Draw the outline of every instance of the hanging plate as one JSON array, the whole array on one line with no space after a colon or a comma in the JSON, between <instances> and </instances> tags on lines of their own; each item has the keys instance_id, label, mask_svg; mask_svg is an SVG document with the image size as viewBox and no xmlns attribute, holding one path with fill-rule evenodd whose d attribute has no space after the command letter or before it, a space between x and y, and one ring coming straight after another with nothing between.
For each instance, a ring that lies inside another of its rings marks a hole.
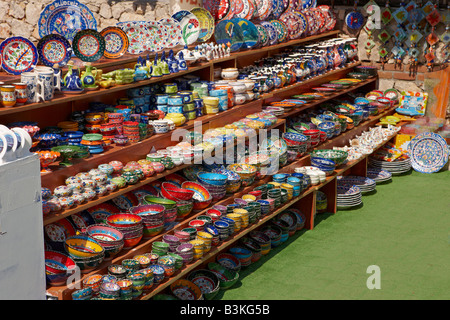
<instances>
[{"instance_id":1,"label":"hanging plate","mask_svg":"<svg viewBox=\"0 0 450 320\"><path fill-rule=\"evenodd\" d=\"M200 32L200 24L198 20L194 14L186 10L182 10L175 13L172 17L180 23L182 30L182 45L188 45L193 44L198 39Z\"/></svg>"},{"instance_id":2,"label":"hanging plate","mask_svg":"<svg viewBox=\"0 0 450 320\"><path fill-rule=\"evenodd\" d=\"M105 50L105 40L101 34L95 30L90 29L86 29L81 31L76 34L73 40L72 46L74 54L81 60L85 62L93 62L98 60L102 57Z\"/></svg>"},{"instance_id":3,"label":"hanging plate","mask_svg":"<svg viewBox=\"0 0 450 320\"><path fill-rule=\"evenodd\" d=\"M158 21L158 22L165 27L167 34L166 41L165 39L166 47L167 48L173 48L180 44L180 43L182 39L182 31L181 26L178 21L172 18L164 18Z\"/></svg>"},{"instance_id":4,"label":"hanging plate","mask_svg":"<svg viewBox=\"0 0 450 320\"><path fill-rule=\"evenodd\" d=\"M39 35L41 38L47 35L56 33L64 36L67 40L72 41L76 33L85 29L90 29L97 30L97 23L93 14L87 6L75 0L56 0L44 8L40 15L38 22Z\"/></svg>"},{"instance_id":5,"label":"hanging plate","mask_svg":"<svg viewBox=\"0 0 450 320\"><path fill-rule=\"evenodd\" d=\"M258 31L259 35L259 42L261 46L265 46L268 45L269 41L268 33L267 32L265 28L259 24L258 24L256 25L255 25Z\"/></svg>"},{"instance_id":6,"label":"hanging plate","mask_svg":"<svg viewBox=\"0 0 450 320\"><path fill-rule=\"evenodd\" d=\"M108 27L103 29L100 33L105 40L105 50L104 55L106 58L113 59L120 57L127 52L129 45L129 40L126 34L123 30L118 27Z\"/></svg>"},{"instance_id":7,"label":"hanging plate","mask_svg":"<svg viewBox=\"0 0 450 320\"><path fill-rule=\"evenodd\" d=\"M416 136L409 142L408 153L411 159L411 164L414 170L424 173L431 173L436 172L443 168L447 162L449 157L449 149L444 138L438 134L430 132L426 132Z\"/></svg>"},{"instance_id":8,"label":"hanging plate","mask_svg":"<svg viewBox=\"0 0 450 320\"><path fill-rule=\"evenodd\" d=\"M302 23L303 23L301 17L296 13L292 11L287 11L289 12L286 12L281 15L279 20L283 22L287 27L290 39L295 39L300 37L303 32Z\"/></svg>"},{"instance_id":9,"label":"hanging plate","mask_svg":"<svg viewBox=\"0 0 450 320\"><path fill-rule=\"evenodd\" d=\"M45 36L38 41L37 48L40 60L44 65L52 67L56 64L60 67L64 67L70 59L72 55L72 48L69 41L61 35L57 34L53 34Z\"/></svg>"},{"instance_id":10,"label":"hanging plate","mask_svg":"<svg viewBox=\"0 0 450 320\"><path fill-rule=\"evenodd\" d=\"M261 24L266 30L268 32L269 38L269 44L272 45L276 44L278 40L278 36L277 31L273 25L266 21L262 21Z\"/></svg>"},{"instance_id":11,"label":"hanging plate","mask_svg":"<svg viewBox=\"0 0 450 320\"><path fill-rule=\"evenodd\" d=\"M139 54L147 50L147 43L149 36L149 32L146 26L145 22L136 22L130 21L128 22L122 22L117 24L126 34L129 40L128 53L133 54Z\"/></svg>"},{"instance_id":12,"label":"hanging plate","mask_svg":"<svg viewBox=\"0 0 450 320\"><path fill-rule=\"evenodd\" d=\"M272 20L274 19L278 19L282 13L284 8L283 1L284 0L272 0L272 12L271 16Z\"/></svg>"},{"instance_id":13,"label":"hanging plate","mask_svg":"<svg viewBox=\"0 0 450 320\"><path fill-rule=\"evenodd\" d=\"M263 21L267 19L271 13L272 11L272 0L254 0L260 2L257 6L259 8L256 14L256 16L259 20Z\"/></svg>"},{"instance_id":14,"label":"hanging plate","mask_svg":"<svg viewBox=\"0 0 450 320\"><path fill-rule=\"evenodd\" d=\"M364 17L360 12L356 11L351 11L353 12L348 13L345 19L345 22L347 26L351 29L357 30L358 29L362 27L364 22Z\"/></svg>"},{"instance_id":15,"label":"hanging plate","mask_svg":"<svg viewBox=\"0 0 450 320\"><path fill-rule=\"evenodd\" d=\"M11 37L4 40L0 45L0 49L1 61L2 67L7 73L15 75L19 75L24 72L32 71L37 64L38 60L38 52L36 46L29 40L25 38L21 37Z\"/></svg>"},{"instance_id":16,"label":"hanging plate","mask_svg":"<svg viewBox=\"0 0 450 320\"><path fill-rule=\"evenodd\" d=\"M197 7L192 9L191 10L191 14L192 13L196 16L199 21L200 25L200 33L198 38L197 41L201 42L205 42L210 39L214 32L214 28L215 22L213 17L210 12L203 8Z\"/></svg>"},{"instance_id":17,"label":"hanging plate","mask_svg":"<svg viewBox=\"0 0 450 320\"><path fill-rule=\"evenodd\" d=\"M273 25L277 32L278 38L278 43L284 42L287 39L288 35L287 27L284 24L284 23L278 20L270 20L269 23L271 23Z\"/></svg>"},{"instance_id":18,"label":"hanging plate","mask_svg":"<svg viewBox=\"0 0 450 320\"><path fill-rule=\"evenodd\" d=\"M230 44L230 50L233 52L239 50L243 46L244 42L243 37L242 30L239 25L231 20L222 20L216 25L214 34L216 43L221 44L226 44L224 45Z\"/></svg>"}]
</instances>

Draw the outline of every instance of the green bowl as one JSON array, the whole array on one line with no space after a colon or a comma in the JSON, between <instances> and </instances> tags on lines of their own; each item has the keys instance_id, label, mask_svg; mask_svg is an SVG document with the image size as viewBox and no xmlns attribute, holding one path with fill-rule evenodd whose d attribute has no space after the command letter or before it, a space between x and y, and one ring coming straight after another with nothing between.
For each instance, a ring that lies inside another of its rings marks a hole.
<instances>
[{"instance_id":1,"label":"green bowl","mask_svg":"<svg viewBox=\"0 0 450 320\"><path fill-rule=\"evenodd\" d=\"M208 264L208 269L215 273L219 279L220 283L219 282L220 289L225 290L229 289L230 288L234 285L235 285L239 278L239 273L228 269L217 263L213 262L209 263Z\"/></svg>"},{"instance_id":2,"label":"green bowl","mask_svg":"<svg viewBox=\"0 0 450 320\"><path fill-rule=\"evenodd\" d=\"M156 197L154 196L145 196L143 199L143 203L146 204L159 204L164 206L166 210L169 210L175 208L177 204L175 201L169 199Z\"/></svg>"},{"instance_id":3,"label":"green bowl","mask_svg":"<svg viewBox=\"0 0 450 320\"><path fill-rule=\"evenodd\" d=\"M315 150L311 152L311 157L319 157L328 159L333 160L336 164L337 166L341 164L347 159L348 155L349 154L345 151L341 150L325 149L320 149L322 150Z\"/></svg>"}]
</instances>

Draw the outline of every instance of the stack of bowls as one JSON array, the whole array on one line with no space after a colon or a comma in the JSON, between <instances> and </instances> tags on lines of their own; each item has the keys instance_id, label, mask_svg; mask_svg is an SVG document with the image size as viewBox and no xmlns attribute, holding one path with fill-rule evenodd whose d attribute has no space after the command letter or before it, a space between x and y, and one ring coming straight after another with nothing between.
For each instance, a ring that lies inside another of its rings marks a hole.
<instances>
[{"instance_id":1,"label":"stack of bowls","mask_svg":"<svg viewBox=\"0 0 450 320\"><path fill-rule=\"evenodd\" d=\"M319 157L315 156L311 156L311 165L325 172L327 176L331 175L334 171L336 167L336 163L333 160Z\"/></svg>"},{"instance_id":2,"label":"stack of bowls","mask_svg":"<svg viewBox=\"0 0 450 320\"><path fill-rule=\"evenodd\" d=\"M58 286L65 285L68 278L71 274L71 270L76 267L74 260L67 255L56 251L45 251L45 264L46 280L49 285L54 286Z\"/></svg>"},{"instance_id":3,"label":"stack of bowls","mask_svg":"<svg viewBox=\"0 0 450 320\"><path fill-rule=\"evenodd\" d=\"M287 178L286 182L291 185L293 186L293 196L295 197L299 196L302 190L302 183L300 179L297 177L291 176Z\"/></svg>"},{"instance_id":4,"label":"stack of bowls","mask_svg":"<svg viewBox=\"0 0 450 320\"><path fill-rule=\"evenodd\" d=\"M162 256L166 255L169 251L170 246L168 243L161 241L156 241L152 243L152 250L151 252L158 255L159 257Z\"/></svg>"},{"instance_id":5,"label":"stack of bowls","mask_svg":"<svg viewBox=\"0 0 450 320\"><path fill-rule=\"evenodd\" d=\"M148 269L150 269L153 273L153 280L155 284L157 284L163 281L165 276L165 271L163 267L157 264L153 264L155 265L151 265Z\"/></svg>"},{"instance_id":6,"label":"stack of bowls","mask_svg":"<svg viewBox=\"0 0 450 320\"><path fill-rule=\"evenodd\" d=\"M327 135L327 139L331 139L334 135L335 131L335 123L331 121L325 121L318 124L317 127L320 131L325 132Z\"/></svg>"},{"instance_id":7,"label":"stack of bowls","mask_svg":"<svg viewBox=\"0 0 450 320\"><path fill-rule=\"evenodd\" d=\"M175 272L176 271L175 266L176 262L175 258L174 258L167 254L167 255L160 256L158 259L157 265L158 265L164 268L164 276L167 277L167 278L172 276Z\"/></svg>"},{"instance_id":8,"label":"stack of bowls","mask_svg":"<svg viewBox=\"0 0 450 320\"><path fill-rule=\"evenodd\" d=\"M145 274L139 270L139 271L130 272L127 276L128 279L131 280L132 284L132 297L135 298L139 297L143 292L143 287L144 289L146 279L145 278Z\"/></svg>"},{"instance_id":9,"label":"stack of bowls","mask_svg":"<svg viewBox=\"0 0 450 320\"><path fill-rule=\"evenodd\" d=\"M174 259L175 259L175 272L181 269L183 265L183 258L175 252L169 252L168 255Z\"/></svg>"},{"instance_id":10,"label":"stack of bowls","mask_svg":"<svg viewBox=\"0 0 450 320\"><path fill-rule=\"evenodd\" d=\"M69 256L76 264L80 269L82 273L87 273L96 268L104 260L105 256L104 248L95 240L93 238L83 235L75 235L67 238L64 244L65 250Z\"/></svg>"},{"instance_id":11,"label":"stack of bowls","mask_svg":"<svg viewBox=\"0 0 450 320\"><path fill-rule=\"evenodd\" d=\"M204 245L204 253L205 253L209 252L212 246L213 235L208 232L204 231L199 231L196 236L196 240L200 240L203 241Z\"/></svg>"},{"instance_id":12,"label":"stack of bowls","mask_svg":"<svg viewBox=\"0 0 450 320\"><path fill-rule=\"evenodd\" d=\"M180 240L177 236L168 234L167 234L162 237L162 241L168 244L169 246L169 252L176 252L177 247L181 244Z\"/></svg>"},{"instance_id":13,"label":"stack of bowls","mask_svg":"<svg viewBox=\"0 0 450 320\"><path fill-rule=\"evenodd\" d=\"M176 249L176 253L180 256L181 256L185 265L190 263L194 258L194 245L191 243L181 243Z\"/></svg>"},{"instance_id":14,"label":"stack of bowls","mask_svg":"<svg viewBox=\"0 0 450 320\"><path fill-rule=\"evenodd\" d=\"M268 191L268 199L273 199L274 201L274 206L276 207L280 206L281 202L281 189L279 188L273 188Z\"/></svg>"},{"instance_id":15,"label":"stack of bowls","mask_svg":"<svg viewBox=\"0 0 450 320\"><path fill-rule=\"evenodd\" d=\"M232 287L238 281L239 277L239 272L229 269L218 263L212 262L208 264L208 269L215 273L218 276L220 283L219 285L221 290L226 290Z\"/></svg>"},{"instance_id":16,"label":"stack of bowls","mask_svg":"<svg viewBox=\"0 0 450 320\"><path fill-rule=\"evenodd\" d=\"M286 190L287 194L287 201L288 201L292 199L294 195L294 186L288 183L283 183L282 185L281 183L281 188ZM287 202L286 201L282 201L285 202Z\"/></svg>"},{"instance_id":17,"label":"stack of bowls","mask_svg":"<svg viewBox=\"0 0 450 320\"><path fill-rule=\"evenodd\" d=\"M199 172L197 175L197 179L199 183L203 185L209 192L213 200L211 201L215 202L225 197L226 193L226 186L228 178L226 175L218 173L208 172Z\"/></svg>"},{"instance_id":18,"label":"stack of bowls","mask_svg":"<svg viewBox=\"0 0 450 320\"><path fill-rule=\"evenodd\" d=\"M231 236L232 236L235 231L235 221L232 219L226 216L222 218L221 219L221 220L227 223L228 223L229 227L228 228L228 235Z\"/></svg>"},{"instance_id":19,"label":"stack of bowls","mask_svg":"<svg viewBox=\"0 0 450 320\"><path fill-rule=\"evenodd\" d=\"M241 185L244 187L251 185L255 180L257 172L257 168L255 166L248 164L239 164L235 163L237 164L230 164L227 168L227 169L236 173L240 176L241 180Z\"/></svg>"},{"instance_id":20,"label":"stack of bowls","mask_svg":"<svg viewBox=\"0 0 450 320\"><path fill-rule=\"evenodd\" d=\"M264 200L260 199L262 200L257 200L258 204L259 202L261 206L261 216L263 216L267 215L270 211L270 206L268 201L266 200Z\"/></svg>"},{"instance_id":21,"label":"stack of bowls","mask_svg":"<svg viewBox=\"0 0 450 320\"><path fill-rule=\"evenodd\" d=\"M194 207L194 201L192 200L188 200L190 201L177 201L177 216L176 220L180 221L182 220L191 213Z\"/></svg>"},{"instance_id":22,"label":"stack of bowls","mask_svg":"<svg viewBox=\"0 0 450 320\"><path fill-rule=\"evenodd\" d=\"M209 225L205 226L205 231L209 233L213 236L211 245L214 246L215 246L219 245L220 241L219 234L219 230L212 224L207 224Z\"/></svg>"},{"instance_id":23,"label":"stack of bowls","mask_svg":"<svg viewBox=\"0 0 450 320\"><path fill-rule=\"evenodd\" d=\"M132 281L128 279L124 279L117 281L116 285L117 284L120 288L120 299L125 300L131 300L132 298Z\"/></svg>"},{"instance_id":24,"label":"stack of bowls","mask_svg":"<svg viewBox=\"0 0 450 320\"><path fill-rule=\"evenodd\" d=\"M133 121L124 121L123 124L123 135L125 135L130 143L135 143L139 141L140 137L139 122Z\"/></svg>"},{"instance_id":25,"label":"stack of bowls","mask_svg":"<svg viewBox=\"0 0 450 320\"><path fill-rule=\"evenodd\" d=\"M99 293L99 297L103 300L120 300L121 288L117 283L112 282L102 282L100 286Z\"/></svg>"},{"instance_id":26,"label":"stack of bowls","mask_svg":"<svg viewBox=\"0 0 450 320\"><path fill-rule=\"evenodd\" d=\"M93 296L93 292L92 288L88 287L85 287L85 288L77 290L74 291L71 295L73 300L91 300L92 296Z\"/></svg>"},{"instance_id":27,"label":"stack of bowls","mask_svg":"<svg viewBox=\"0 0 450 320\"><path fill-rule=\"evenodd\" d=\"M241 215L239 214L234 213L231 213L226 215L226 217L230 219L234 222L233 229L233 233L241 230Z\"/></svg>"},{"instance_id":28,"label":"stack of bowls","mask_svg":"<svg viewBox=\"0 0 450 320\"><path fill-rule=\"evenodd\" d=\"M165 208L164 215L164 225L168 224L175 221L177 217L178 210L177 209L177 202L169 199L152 196L144 196L143 201L141 201L145 204L156 204L161 205Z\"/></svg>"},{"instance_id":29,"label":"stack of bowls","mask_svg":"<svg viewBox=\"0 0 450 320\"><path fill-rule=\"evenodd\" d=\"M316 129L308 129L310 130L305 130L302 132L305 136L309 137L309 141L312 148L313 147L317 146L320 142L320 130Z\"/></svg>"},{"instance_id":30,"label":"stack of bowls","mask_svg":"<svg viewBox=\"0 0 450 320\"><path fill-rule=\"evenodd\" d=\"M123 249L124 245L124 237L122 233L118 230L109 226L103 225L93 224L95 225L90 225L86 228L86 232L88 236L95 239L105 250L105 261L110 260L115 256Z\"/></svg>"},{"instance_id":31,"label":"stack of bowls","mask_svg":"<svg viewBox=\"0 0 450 320\"><path fill-rule=\"evenodd\" d=\"M262 255L261 250L262 252L262 249L258 242L248 237L242 237L240 241L242 245L243 246L248 249L252 252L251 263L255 263L256 262L260 259Z\"/></svg>"},{"instance_id":32,"label":"stack of bowls","mask_svg":"<svg viewBox=\"0 0 450 320\"><path fill-rule=\"evenodd\" d=\"M333 160L335 162L336 166L338 166L345 162L348 156L348 152L341 150L327 149L324 149L320 150L315 150L311 152L311 158L315 157L329 159L329 160Z\"/></svg>"},{"instance_id":33,"label":"stack of bowls","mask_svg":"<svg viewBox=\"0 0 450 320\"><path fill-rule=\"evenodd\" d=\"M272 219L271 222L274 226L276 226L281 229L281 234L280 243L286 242L289 236L289 223L284 220L278 219Z\"/></svg>"},{"instance_id":34,"label":"stack of bowls","mask_svg":"<svg viewBox=\"0 0 450 320\"><path fill-rule=\"evenodd\" d=\"M225 268L234 272L240 272L241 268L241 264L239 259L234 256L233 254L224 252L217 255L216 259L217 263Z\"/></svg>"},{"instance_id":35,"label":"stack of bowls","mask_svg":"<svg viewBox=\"0 0 450 320\"><path fill-rule=\"evenodd\" d=\"M209 206L213 199L209 191L201 184L196 182L190 181L186 181L182 183L182 188L187 189L194 191L194 194L192 198L194 203L193 204L193 210L195 211L199 211L205 209Z\"/></svg>"},{"instance_id":36,"label":"stack of bowls","mask_svg":"<svg viewBox=\"0 0 450 320\"><path fill-rule=\"evenodd\" d=\"M144 273L145 277L145 284L143 290L146 291L150 291L152 288L154 284L154 276L153 271L149 268L144 268L146 269L142 269L141 272Z\"/></svg>"},{"instance_id":37,"label":"stack of bowls","mask_svg":"<svg viewBox=\"0 0 450 320\"><path fill-rule=\"evenodd\" d=\"M282 232L281 228L278 227L278 226L271 224L265 226L261 229L261 233L262 232L270 238L271 244L271 248L277 247L281 242Z\"/></svg>"},{"instance_id":38,"label":"stack of bowls","mask_svg":"<svg viewBox=\"0 0 450 320\"><path fill-rule=\"evenodd\" d=\"M143 222L141 217L135 214L120 213L120 214L109 215L106 219L108 225L120 231L124 236L124 249L129 249L135 246L140 242L143 237L143 231L144 227Z\"/></svg>"},{"instance_id":39,"label":"stack of bowls","mask_svg":"<svg viewBox=\"0 0 450 320\"><path fill-rule=\"evenodd\" d=\"M261 249L261 255L265 255L269 253L271 249L271 240L268 235L260 231L255 230L250 232L249 237L257 243L258 243Z\"/></svg>"},{"instance_id":40,"label":"stack of bowls","mask_svg":"<svg viewBox=\"0 0 450 320\"><path fill-rule=\"evenodd\" d=\"M226 191L226 193L231 194L236 192L240 189L241 185L241 180L240 176L236 173L232 171L224 169L214 169L213 172L216 173L222 174L227 176Z\"/></svg>"},{"instance_id":41,"label":"stack of bowls","mask_svg":"<svg viewBox=\"0 0 450 320\"><path fill-rule=\"evenodd\" d=\"M163 230L164 226L164 218L165 210L164 206L157 204L150 204L146 205L141 205L133 207L130 210L131 213L140 216L142 219L144 227L143 230L143 238L150 238L158 234Z\"/></svg>"},{"instance_id":42,"label":"stack of bowls","mask_svg":"<svg viewBox=\"0 0 450 320\"><path fill-rule=\"evenodd\" d=\"M203 255L205 251L205 244L203 240L195 239L193 241L192 239L189 243L193 245L193 257L195 260L200 259Z\"/></svg>"},{"instance_id":43,"label":"stack of bowls","mask_svg":"<svg viewBox=\"0 0 450 320\"><path fill-rule=\"evenodd\" d=\"M245 209L241 208L239 208L233 210L233 213L239 215L240 219L241 227L241 229L248 227L249 223L249 211Z\"/></svg>"},{"instance_id":44,"label":"stack of bowls","mask_svg":"<svg viewBox=\"0 0 450 320\"><path fill-rule=\"evenodd\" d=\"M229 252L237 258L240 262L242 267L244 267L249 266L252 262L252 258L253 252L249 249L245 247L241 246L238 246L230 248Z\"/></svg>"},{"instance_id":45,"label":"stack of bowls","mask_svg":"<svg viewBox=\"0 0 450 320\"><path fill-rule=\"evenodd\" d=\"M187 280L191 281L199 287L202 293L203 297L207 300L212 300L216 296L220 289L220 282L217 274L209 270L205 269L200 269L193 271L187 276Z\"/></svg>"},{"instance_id":46,"label":"stack of bowls","mask_svg":"<svg viewBox=\"0 0 450 320\"><path fill-rule=\"evenodd\" d=\"M218 230L219 236L219 240L222 241L228 239L229 235L229 223L222 219L217 221L216 221L213 223L214 227Z\"/></svg>"},{"instance_id":47,"label":"stack of bowls","mask_svg":"<svg viewBox=\"0 0 450 320\"><path fill-rule=\"evenodd\" d=\"M108 267L108 275L110 275L116 277L117 280L121 280L125 278L128 271L123 265L115 264L110 264Z\"/></svg>"},{"instance_id":48,"label":"stack of bowls","mask_svg":"<svg viewBox=\"0 0 450 320\"><path fill-rule=\"evenodd\" d=\"M126 272L127 275L132 272L137 271L140 269L140 263L138 260L134 259L123 259L121 263Z\"/></svg>"}]
</instances>

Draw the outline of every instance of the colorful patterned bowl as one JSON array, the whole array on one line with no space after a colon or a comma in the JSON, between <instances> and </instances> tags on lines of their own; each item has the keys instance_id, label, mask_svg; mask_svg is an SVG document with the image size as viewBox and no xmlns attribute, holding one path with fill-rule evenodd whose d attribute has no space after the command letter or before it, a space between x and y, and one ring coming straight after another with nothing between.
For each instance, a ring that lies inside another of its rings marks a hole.
<instances>
[{"instance_id":1,"label":"colorful patterned bowl","mask_svg":"<svg viewBox=\"0 0 450 320\"><path fill-rule=\"evenodd\" d=\"M187 189L181 188L174 184L175 183L167 182L163 182L161 186L161 194L166 198L175 201L187 201L191 200L194 194L194 191Z\"/></svg>"},{"instance_id":2,"label":"colorful patterned bowl","mask_svg":"<svg viewBox=\"0 0 450 320\"><path fill-rule=\"evenodd\" d=\"M111 215L106 218L108 225L112 226L113 227L124 228L122 227L130 228L139 226L142 222L142 217L139 216L135 214L119 213L120 214L115 214Z\"/></svg>"},{"instance_id":3,"label":"colorful patterned bowl","mask_svg":"<svg viewBox=\"0 0 450 320\"><path fill-rule=\"evenodd\" d=\"M193 210L196 211L202 210L209 206L212 201L212 197L210 193L204 186L199 183L190 181L187 181L182 183L182 188L194 191L194 194L192 198L194 201L194 205Z\"/></svg>"},{"instance_id":4,"label":"colorful patterned bowl","mask_svg":"<svg viewBox=\"0 0 450 320\"><path fill-rule=\"evenodd\" d=\"M104 249L97 241L90 237L81 235L78 235L67 238L65 242L65 249L68 254L72 257L84 259L82 258L93 258L99 255L104 253Z\"/></svg>"},{"instance_id":5,"label":"colorful patterned bowl","mask_svg":"<svg viewBox=\"0 0 450 320\"><path fill-rule=\"evenodd\" d=\"M170 289L172 294L181 300L202 300L203 297L202 292L198 286L192 282L188 280L184 279L178 279L170 285Z\"/></svg>"}]
</instances>

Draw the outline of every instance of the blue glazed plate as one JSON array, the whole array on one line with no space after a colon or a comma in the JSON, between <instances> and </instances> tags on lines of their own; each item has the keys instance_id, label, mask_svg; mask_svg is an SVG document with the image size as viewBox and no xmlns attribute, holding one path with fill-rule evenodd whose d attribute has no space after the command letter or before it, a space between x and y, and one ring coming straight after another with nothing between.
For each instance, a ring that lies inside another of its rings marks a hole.
<instances>
[{"instance_id":1,"label":"blue glazed plate","mask_svg":"<svg viewBox=\"0 0 450 320\"><path fill-rule=\"evenodd\" d=\"M238 51L244 44L244 42L242 30L239 24L235 23L231 20L222 20L216 25L214 34L215 40L218 44L223 44L228 45L229 43L231 52Z\"/></svg>"},{"instance_id":2,"label":"blue glazed plate","mask_svg":"<svg viewBox=\"0 0 450 320\"><path fill-rule=\"evenodd\" d=\"M438 134L430 132L425 132L414 137L410 142L408 150L408 154L411 159L411 164L414 170L424 173L433 173L442 169L447 162L449 157L449 149L445 139Z\"/></svg>"},{"instance_id":3,"label":"blue glazed plate","mask_svg":"<svg viewBox=\"0 0 450 320\"><path fill-rule=\"evenodd\" d=\"M277 43L278 41L278 33L274 26L270 23L266 21L262 21L261 24L266 30L268 34L269 40L269 45L273 45Z\"/></svg>"},{"instance_id":4,"label":"blue glazed plate","mask_svg":"<svg viewBox=\"0 0 450 320\"><path fill-rule=\"evenodd\" d=\"M235 18L231 19L235 24L239 25L242 30L243 40L244 42L243 47L247 48L248 49L255 47L259 45L259 32L257 28L253 23L248 20L240 18Z\"/></svg>"},{"instance_id":5,"label":"blue glazed plate","mask_svg":"<svg viewBox=\"0 0 450 320\"><path fill-rule=\"evenodd\" d=\"M44 65L52 67L56 64L60 67L64 67L70 59L72 55L72 48L70 42L64 37L58 34L50 34L40 39L37 45L37 48L40 60Z\"/></svg>"},{"instance_id":6,"label":"blue glazed plate","mask_svg":"<svg viewBox=\"0 0 450 320\"><path fill-rule=\"evenodd\" d=\"M351 11L353 12L348 13L345 19L345 22L347 26L351 29L357 29L361 28L364 22L364 17L360 12L356 11Z\"/></svg>"},{"instance_id":7,"label":"blue glazed plate","mask_svg":"<svg viewBox=\"0 0 450 320\"><path fill-rule=\"evenodd\" d=\"M2 68L8 73L15 75L19 75L24 72L32 71L37 64L38 60L38 54L36 46L29 40L25 38L21 37L10 37L3 41L0 45L0 59Z\"/></svg>"},{"instance_id":8,"label":"blue glazed plate","mask_svg":"<svg viewBox=\"0 0 450 320\"><path fill-rule=\"evenodd\" d=\"M72 41L76 33L85 29L97 29L97 22L93 14L87 6L75 0L56 0L45 7L40 16L38 23L39 35L41 38L50 34L60 34L70 41Z\"/></svg>"}]
</instances>

